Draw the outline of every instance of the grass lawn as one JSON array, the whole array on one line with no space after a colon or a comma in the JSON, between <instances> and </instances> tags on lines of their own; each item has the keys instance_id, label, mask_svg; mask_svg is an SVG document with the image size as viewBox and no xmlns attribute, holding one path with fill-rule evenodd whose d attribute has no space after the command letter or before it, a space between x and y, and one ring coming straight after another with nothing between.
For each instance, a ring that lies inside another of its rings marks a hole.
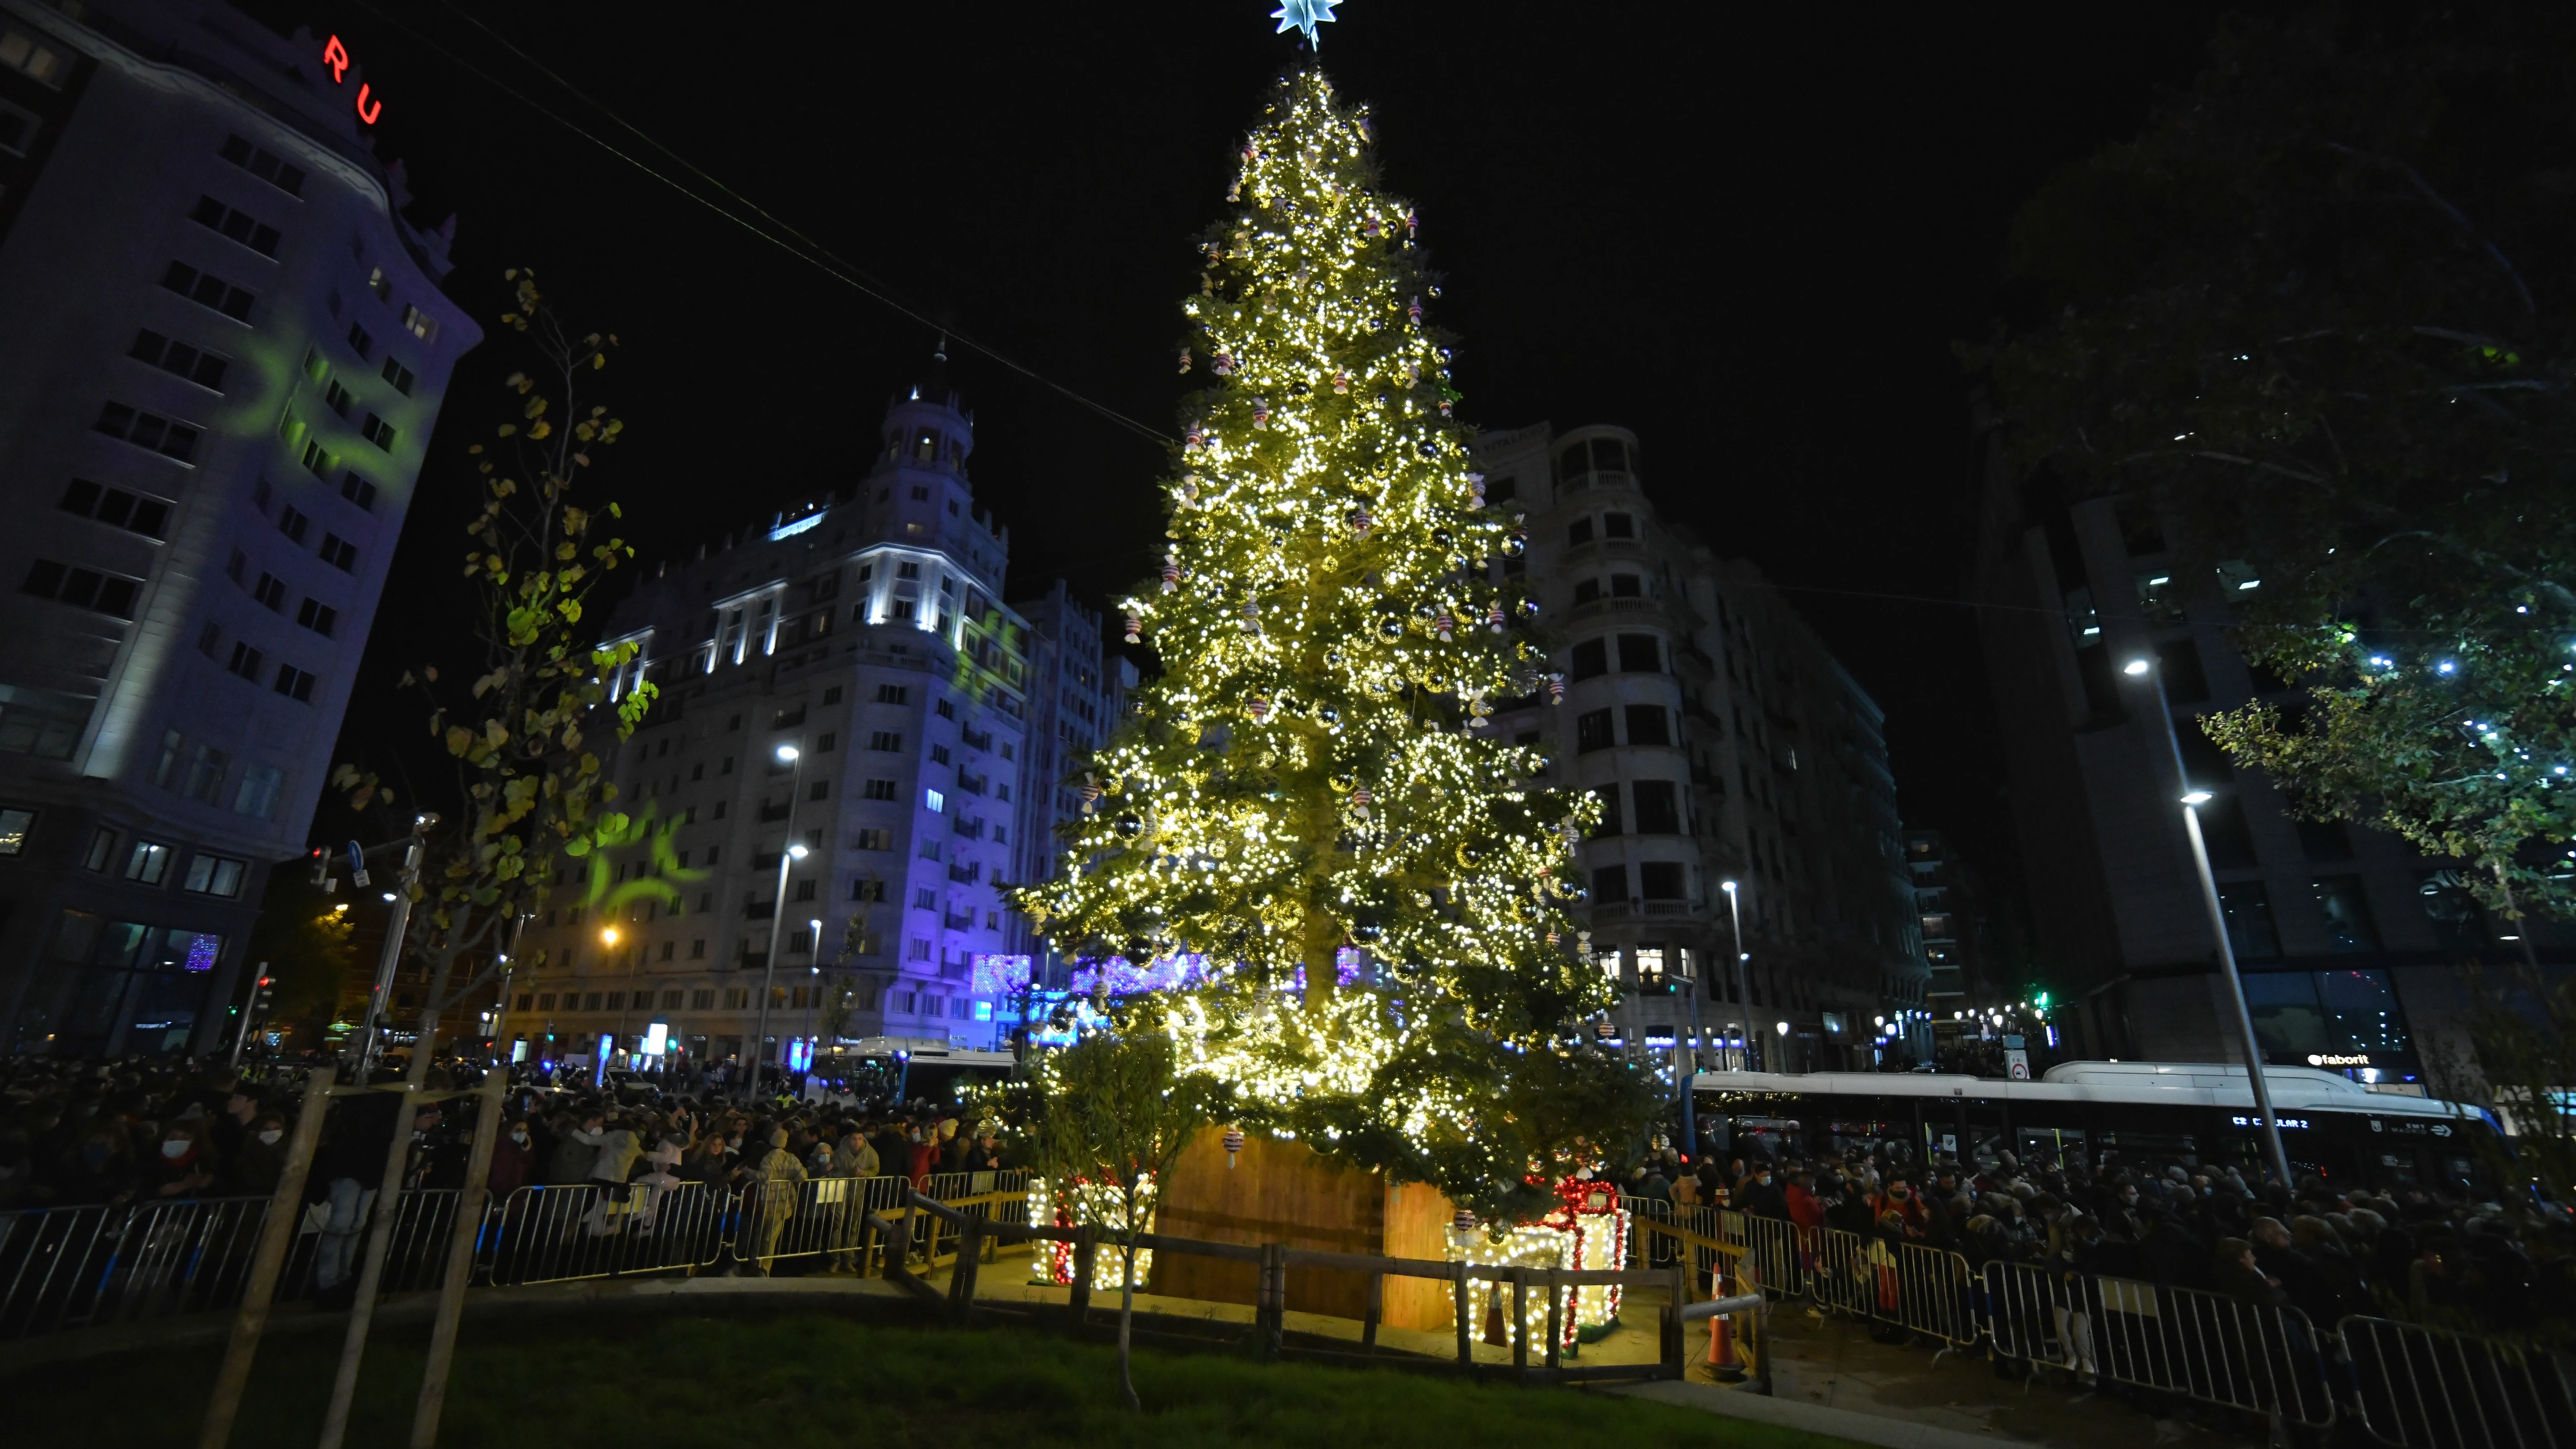
<instances>
[{"instance_id":1,"label":"grass lawn","mask_svg":"<svg viewBox=\"0 0 2576 1449\"><path fill-rule=\"evenodd\" d=\"M1394 1449L1612 1441L1655 1446L1723 1444L1751 1449L1848 1449L1842 1442L1645 1402L1562 1389L1473 1384L1391 1371L1252 1363L1234 1356L1138 1351L1134 1376L1146 1413L1132 1417L1118 1407L1113 1349L1015 1329L963 1331L811 1313L762 1318L697 1318L663 1315L466 1325L440 1441L449 1448L600 1443L627 1449L740 1445L764 1449L971 1444L999 1449L1050 1443L1185 1449L1279 1445L1347 1449L1386 1439ZM193 1443L218 1354L209 1348L51 1366L1 1380L14 1442L108 1449ZM327 1397L337 1335L276 1338L266 1345L232 1444L244 1449L312 1444ZM348 1443L379 1446L406 1443L426 1334L381 1332L371 1347Z\"/></svg>"}]
</instances>

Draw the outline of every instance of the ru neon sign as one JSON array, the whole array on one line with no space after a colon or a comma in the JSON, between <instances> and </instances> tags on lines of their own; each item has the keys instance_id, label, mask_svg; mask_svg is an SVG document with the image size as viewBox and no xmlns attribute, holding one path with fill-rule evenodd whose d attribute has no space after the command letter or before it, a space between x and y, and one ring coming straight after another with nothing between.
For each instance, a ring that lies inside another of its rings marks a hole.
<instances>
[{"instance_id":1,"label":"ru neon sign","mask_svg":"<svg viewBox=\"0 0 2576 1449\"><path fill-rule=\"evenodd\" d=\"M324 65L330 70L333 83L346 88L348 72L353 64L351 54L339 37L332 35L326 42L323 52ZM382 101L373 97L370 83L360 82L354 101L354 109L362 124L375 125L382 113Z\"/></svg>"}]
</instances>

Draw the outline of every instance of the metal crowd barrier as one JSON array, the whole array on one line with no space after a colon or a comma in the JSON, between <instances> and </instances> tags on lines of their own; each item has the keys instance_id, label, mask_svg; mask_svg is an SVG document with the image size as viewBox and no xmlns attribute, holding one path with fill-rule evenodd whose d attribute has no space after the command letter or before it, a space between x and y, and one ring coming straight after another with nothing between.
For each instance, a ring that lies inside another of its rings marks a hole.
<instances>
[{"instance_id":1,"label":"metal crowd barrier","mask_svg":"<svg viewBox=\"0 0 2576 1449\"><path fill-rule=\"evenodd\" d=\"M2348 1316L2338 1326L2338 1335L2351 1362L2353 1401L2365 1427L2377 1440L2407 1449L2559 1449L2576 1445L2576 1406L2559 1363L2547 1351L2456 1332L2364 1316Z\"/></svg>"},{"instance_id":2,"label":"metal crowd barrier","mask_svg":"<svg viewBox=\"0 0 2576 1449\"><path fill-rule=\"evenodd\" d=\"M28 1210L0 1215L0 1338L19 1338L227 1305L238 1292L269 1203L260 1197Z\"/></svg>"},{"instance_id":3,"label":"metal crowd barrier","mask_svg":"<svg viewBox=\"0 0 2576 1449\"><path fill-rule=\"evenodd\" d=\"M732 1195L692 1181L665 1188L639 1182L520 1187L487 1214L478 1241L478 1279L493 1286L518 1286L709 1266L717 1261L726 1240Z\"/></svg>"},{"instance_id":4,"label":"metal crowd barrier","mask_svg":"<svg viewBox=\"0 0 2576 1449\"><path fill-rule=\"evenodd\" d=\"M227 1309L237 1302L271 1203L267 1198L219 1198L26 1210L0 1215L0 1340L170 1315ZM457 1206L456 1189L409 1191L399 1198L383 1284L384 1292L414 1291L435 1286ZM280 1301L298 1301L318 1294L328 1208L318 1203L305 1208L277 1289ZM364 1223L348 1241L353 1249L364 1242Z\"/></svg>"},{"instance_id":5,"label":"metal crowd barrier","mask_svg":"<svg viewBox=\"0 0 2576 1449\"><path fill-rule=\"evenodd\" d=\"M2007 1357L2040 1363L2314 1428L2329 1426L2336 1410L2327 1372L2327 1349L2302 1311L2292 1308L2252 1304L2207 1291L2115 1278L2078 1275L2041 1264L1996 1262L1985 1265L1990 1317L1996 1350Z\"/></svg>"},{"instance_id":6,"label":"metal crowd barrier","mask_svg":"<svg viewBox=\"0 0 2576 1449\"><path fill-rule=\"evenodd\" d=\"M870 1178L817 1178L802 1182L752 1183L739 1194L732 1244L737 1258L766 1272L780 1261L826 1256L839 1266L865 1271L876 1266L877 1245L870 1242L865 1216L899 1210L905 1202L906 1179L882 1176Z\"/></svg>"}]
</instances>

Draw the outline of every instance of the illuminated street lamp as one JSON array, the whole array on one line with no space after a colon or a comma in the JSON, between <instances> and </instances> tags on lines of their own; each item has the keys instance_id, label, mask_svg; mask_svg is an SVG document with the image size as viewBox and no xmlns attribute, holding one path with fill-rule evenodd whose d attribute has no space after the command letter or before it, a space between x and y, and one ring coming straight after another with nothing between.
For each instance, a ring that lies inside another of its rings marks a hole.
<instances>
[{"instance_id":1,"label":"illuminated street lamp","mask_svg":"<svg viewBox=\"0 0 2576 1449\"><path fill-rule=\"evenodd\" d=\"M2287 1187L2292 1181L2247 1001L2206 846L2197 808L2212 799L2210 792L2193 787L2182 755L2162 675L2147 658L2137 657L2123 665L2123 673L2134 678L2144 678L2153 686L2155 713L2173 761L2186 832L2219 962L2238 1030L2266 1157L2275 1176Z\"/></svg>"},{"instance_id":2,"label":"illuminated street lamp","mask_svg":"<svg viewBox=\"0 0 2576 1449\"><path fill-rule=\"evenodd\" d=\"M789 865L792 860L801 859L808 853L802 844L793 843L793 815L801 773L801 752L795 744L777 745L774 757L791 768L783 836L785 842L780 857L756 1028L749 1054L748 1083L756 1084L764 1066L768 1042L766 1027L775 972L781 949Z\"/></svg>"},{"instance_id":3,"label":"illuminated street lamp","mask_svg":"<svg viewBox=\"0 0 2576 1449\"><path fill-rule=\"evenodd\" d=\"M1739 1011L1742 1018L1745 1056L1744 1068L1749 1071L1758 1069L1757 1033L1752 1024L1752 1006L1749 988L1748 954L1742 949L1739 884L1728 878L1720 883L1729 904Z\"/></svg>"}]
</instances>

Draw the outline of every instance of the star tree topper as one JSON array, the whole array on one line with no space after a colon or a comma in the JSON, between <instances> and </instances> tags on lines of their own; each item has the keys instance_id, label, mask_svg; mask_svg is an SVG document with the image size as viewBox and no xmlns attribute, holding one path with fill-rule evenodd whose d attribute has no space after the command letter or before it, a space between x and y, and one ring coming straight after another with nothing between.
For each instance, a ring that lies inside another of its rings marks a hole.
<instances>
[{"instance_id":1,"label":"star tree topper","mask_svg":"<svg viewBox=\"0 0 2576 1449\"><path fill-rule=\"evenodd\" d=\"M1279 21L1276 33L1284 33L1293 28L1301 31L1310 46L1318 44L1317 25L1337 19L1332 10L1343 0L1282 0L1281 8L1271 13L1270 17Z\"/></svg>"}]
</instances>

